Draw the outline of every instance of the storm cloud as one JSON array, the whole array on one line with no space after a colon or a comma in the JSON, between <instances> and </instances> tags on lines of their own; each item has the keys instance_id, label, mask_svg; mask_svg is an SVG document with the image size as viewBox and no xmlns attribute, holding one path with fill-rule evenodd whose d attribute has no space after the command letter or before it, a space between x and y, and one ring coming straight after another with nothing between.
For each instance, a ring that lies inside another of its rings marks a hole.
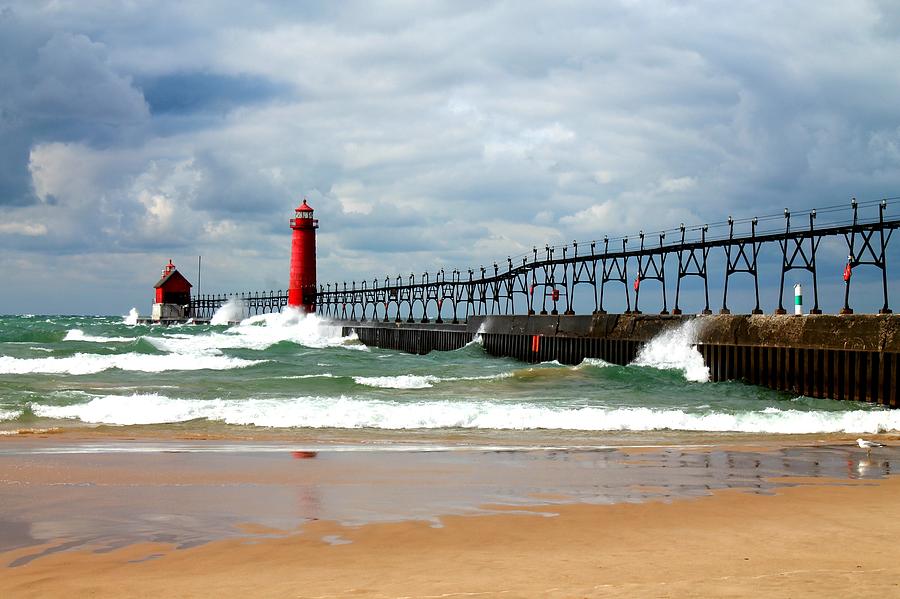
<instances>
[{"instance_id":1,"label":"storm cloud","mask_svg":"<svg viewBox=\"0 0 900 599\"><path fill-rule=\"evenodd\" d=\"M0 268L16 274L16 290L0 294L0 311L124 313L134 304L146 311L156 273L170 256L191 275L197 255L203 254L205 289L218 291L281 288L286 284L290 210L306 195L321 222L319 271L321 282L487 264L550 243L722 220L726 215L753 216L900 194L900 12L889 2L723 4L718 2L414 2L229 3L215 2L0 2Z\"/></svg>"}]
</instances>

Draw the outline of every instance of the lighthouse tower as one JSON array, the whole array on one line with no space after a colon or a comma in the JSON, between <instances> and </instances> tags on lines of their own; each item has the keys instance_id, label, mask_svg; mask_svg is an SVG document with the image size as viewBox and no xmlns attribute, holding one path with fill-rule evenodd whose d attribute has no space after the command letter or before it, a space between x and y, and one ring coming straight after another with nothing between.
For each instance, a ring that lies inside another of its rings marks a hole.
<instances>
[{"instance_id":1,"label":"lighthouse tower","mask_svg":"<svg viewBox=\"0 0 900 599\"><path fill-rule=\"evenodd\" d=\"M299 308L308 313L314 312L315 308L316 286L316 254L315 231L318 227L318 221L313 218L313 208L309 206L305 197L302 203L295 211L295 218L290 220L290 226L293 231L292 240L289 289L288 294L288 306Z\"/></svg>"}]
</instances>

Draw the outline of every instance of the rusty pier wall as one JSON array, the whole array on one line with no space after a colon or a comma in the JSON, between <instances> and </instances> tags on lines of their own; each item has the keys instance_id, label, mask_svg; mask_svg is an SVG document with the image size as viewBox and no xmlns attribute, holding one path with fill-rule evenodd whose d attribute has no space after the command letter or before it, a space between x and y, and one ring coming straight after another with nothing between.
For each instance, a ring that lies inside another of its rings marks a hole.
<instances>
[{"instance_id":1,"label":"rusty pier wall","mask_svg":"<svg viewBox=\"0 0 900 599\"><path fill-rule=\"evenodd\" d=\"M689 320L694 342L709 368L712 381L740 380L782 391L816 397L868 402L900 408L898 365L900 361L900 315L808 315L799 317L775 315L727 315L691 316L616 314L600 314L579 316L471 316L466 324L338 321L346 335L353 330L366 345L421 354L436 350L460 349L480 334L485 351L491 355L511 357L528 363L556 360L564 364L577 364L585 358L597 358L623 366L634 360L642 346L661 333L684 326Z\"/></svg>"}]
</instances>

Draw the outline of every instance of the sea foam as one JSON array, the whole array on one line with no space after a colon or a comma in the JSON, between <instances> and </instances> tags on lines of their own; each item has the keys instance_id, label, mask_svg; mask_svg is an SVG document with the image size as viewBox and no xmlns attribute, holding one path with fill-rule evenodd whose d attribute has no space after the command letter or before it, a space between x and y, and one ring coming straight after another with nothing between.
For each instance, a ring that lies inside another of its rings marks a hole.
<instances>
[{"instance_id":1,"label":"sea foam","mask_svg":"<svg viewBox=\"0 0 900 599\"><path fill-rule=\"evenodd\" d=\"M718 412L692 413L677 409L579 407L575 406L552 406L492 401L397 402L359 399L343 396L337 398L303 397L288 399L203 400L175 399L155 394L137 394L128 396L113 395L96 397L86 403L64 406L32 404L31 409L37 416L57 418L77 418L85 422L121 425L179 422L201 418L233 424L275 427L411 429L461 428L465 429L627 431L677 430L682 431L798 434L807 433L874 433L900 430L900 412L887 410L809 411L773 408L737 414Z\"/></svg>"}]
</instances>

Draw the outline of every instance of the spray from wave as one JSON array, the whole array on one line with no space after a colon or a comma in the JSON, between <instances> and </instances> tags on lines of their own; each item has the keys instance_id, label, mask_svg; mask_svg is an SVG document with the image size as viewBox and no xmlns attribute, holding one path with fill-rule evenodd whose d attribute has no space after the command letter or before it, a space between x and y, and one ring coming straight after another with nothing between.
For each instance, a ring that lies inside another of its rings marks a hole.
<instances>
[{"instance_id":1,"label":"spray from wave","mask_svg":"<svg viewBox=\"0 0 900 599\"><path fill-rule=\"evenodd\" d=\"M305 314L293 308L286 308L283 312L258 315L246 319L222 332L213 332L206 334L164 334L160 337L145 337L147 341L161 351L191 354L206 352L217 352L223 349L249 349L262 351L278 343L289 342L310 348L343 347L349 349L368 350L366 346L359 343L358 339L354 334L346 337L341 335L341 327L334 325L314 314Z\"/></svg>"},{"instance_id":2,"label":"spray from wave","mask_svg":"<svg viewBox=\"0 0 900 599\"><path fill-rule=\"evenodd\" d=\"M721 412L692 412L674 408L553 406L497 401L443 401L397 402L345 397L300 397L288 399L201 400L175 399L156 394L139 394L128 396L101 396L81 404L62 406L31 404L31 410L37 416L55 418L77 418L86 423L124 425L182 422L201 418L230 424L275 427L411 429L442 429L447 428L515 430L647 431L674 430L698 432L731 432L792 434L815 433L875 433L900 430L900 412L885 410L856 410L840 412L823 412L773 408L733 414Z\"/></svg>"},{"instance_id":3,"label":"spray from wave","mask_svg":"<svg viewBox=\"0 0 900 599\"><path fill-rule=\"evenodd\" d=\"M632 365L639 366L646 366L666 370L681 370L686 380L693 382L708 382L710 378L709 368L705 365L702 355L696 349L699 323L695 320L689 320L677 328L666 331L656 336L642 348Z\"/></svg>"},{"instance_id":4,"label":"spray from wave","mask_svg":"<svg viewBox=\"0 0 900 599\"><path fill-rule=\"evenodd\" d=\"M139 315L138 311L136 307L132 307L127 315L123 316L123 324L129 326L133 326L137 325L138 321Z\"/></svg>"},{"instance_id":5,"label":"spray from wave","mask_svg":"<svg viewBox=\"0 0 900 599\"><path fill-rule=\"evenodd\" d=\"M241 320L246 312L246 307L244 303L236 298L232 298L217 309L210 321L210 324L218 326L221 325L227 325Z\"/></svg>"}]
</instances>

